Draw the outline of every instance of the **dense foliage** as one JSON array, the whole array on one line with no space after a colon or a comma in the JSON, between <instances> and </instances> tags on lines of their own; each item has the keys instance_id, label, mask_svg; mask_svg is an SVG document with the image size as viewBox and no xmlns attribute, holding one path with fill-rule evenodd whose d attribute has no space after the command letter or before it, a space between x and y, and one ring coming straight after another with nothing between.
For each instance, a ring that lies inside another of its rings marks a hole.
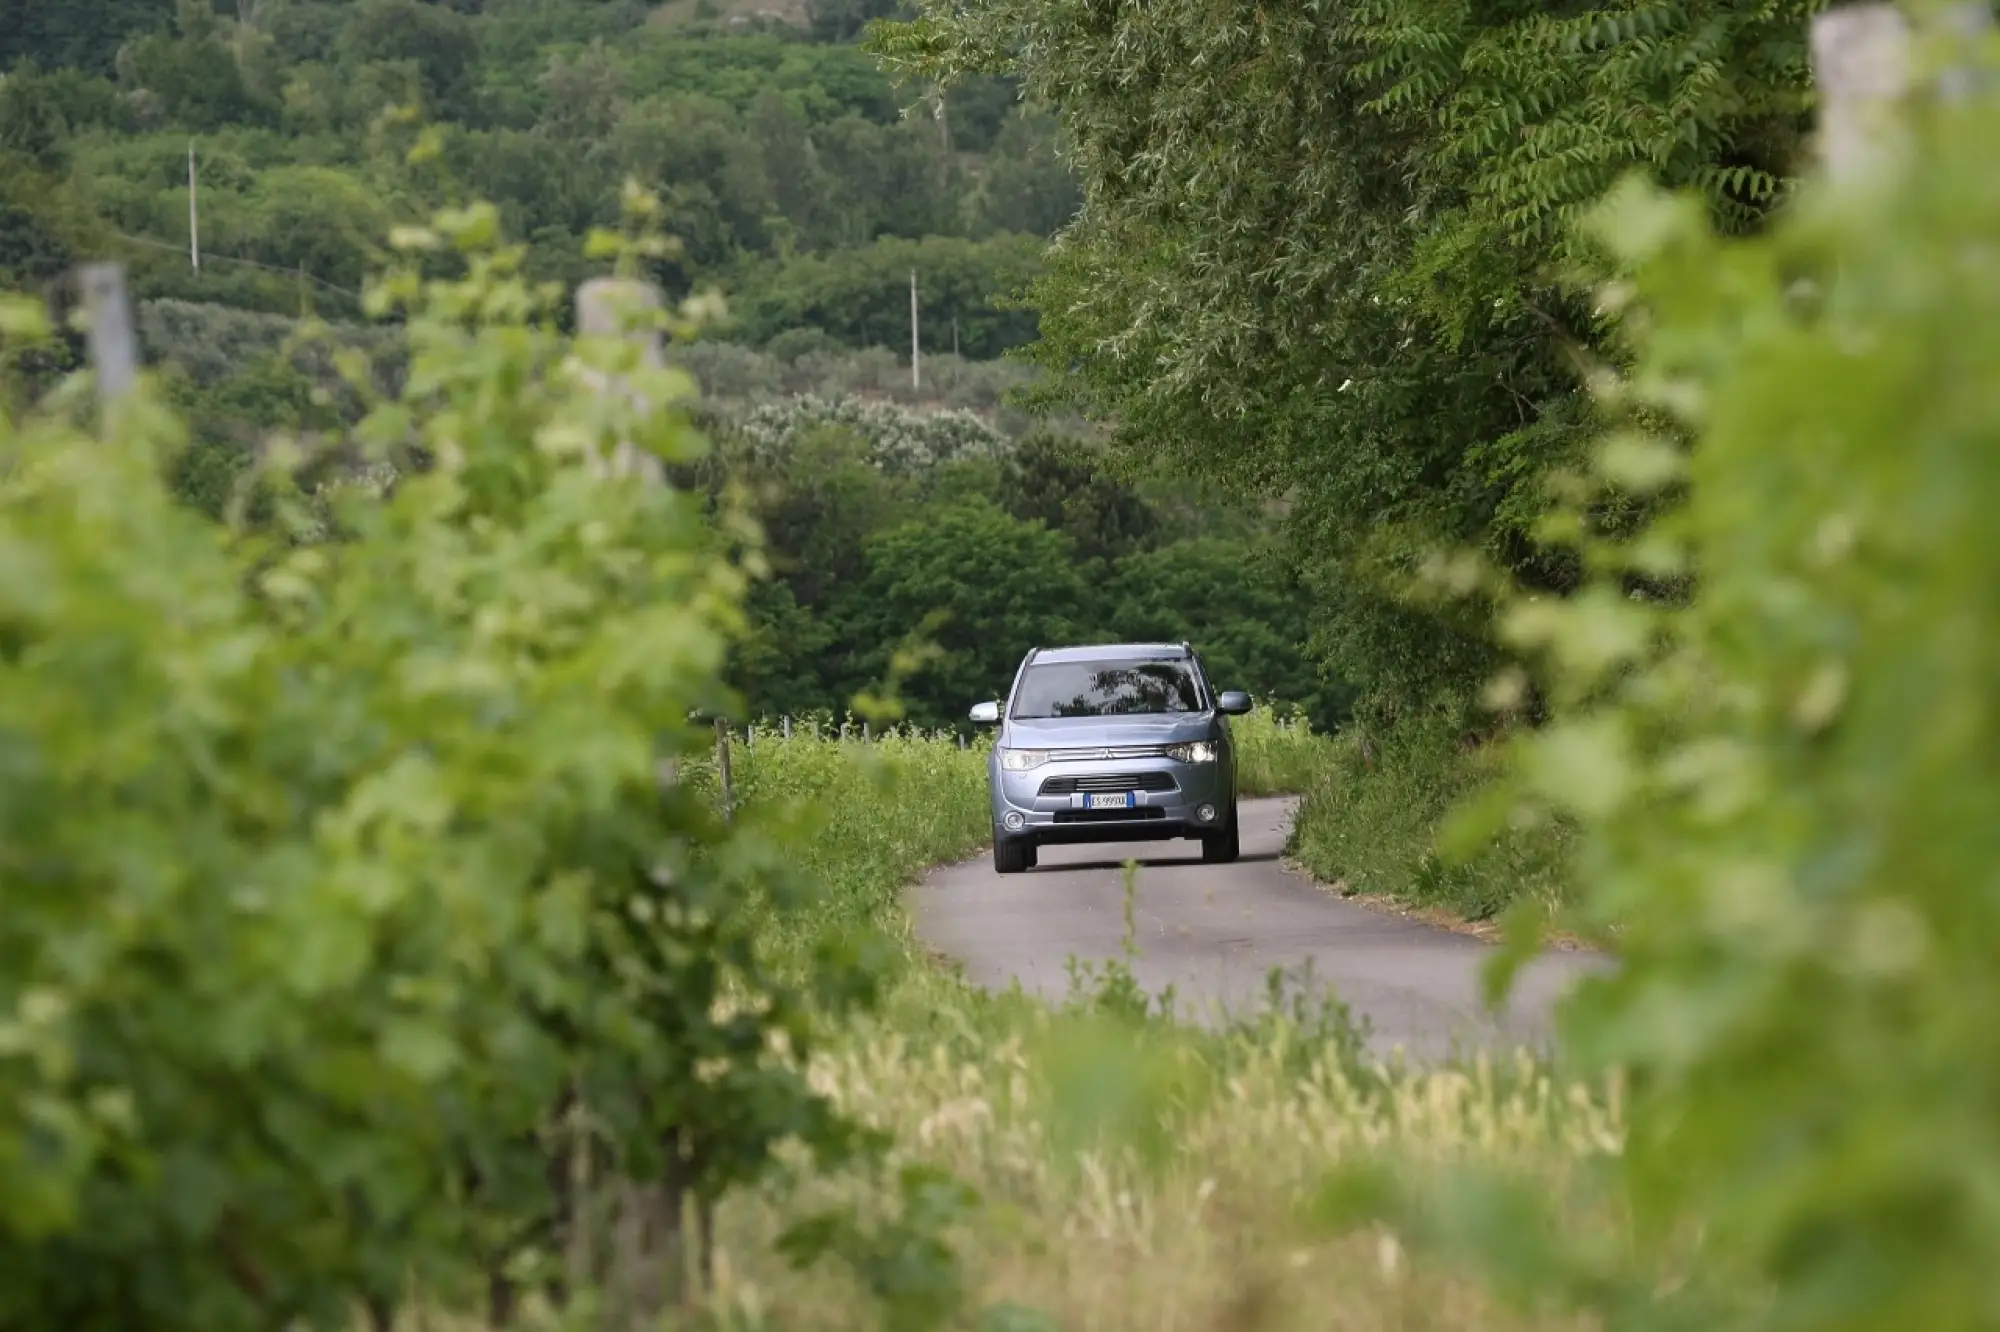
<instances>
[{"instance_id":1,"label":"dense foliage","mask_svg":"<svg viewBox=\"0 0 2000 1332\"><path fill-rule=\"evenodd\" d=\"M972 415L915 414L882 405L803 398L753 411L739 426L720 425L706 483L718 498L740 485L765 534L775 577L750 591L751 638L738 660L751 715L836 713L889 681L902 651L922 646L927 658L899 687L908 718L925 726L962 725L970 703L1002 694L1030 646L1109 638L1195 642L1221 684L1301 708L1323 729L1344 717L1349 693L1337 679L1324 678L1304 651L1299 629L1309 606L1253 511L1189 498L1179 486L1135 486L1112 472L1099 448L1044 432L1010 443Z\"/></svg>"},{"instance_id":2,"label":"dense foliage","mask_svg":"<svg viewBox=\"0 0 2000 1332\"><path fill-rule=\"evenodd\" d=\"M1926 112L1911 157L1865 192L1820 196L1771 242L1731 246L1704 235L1698 219L1660 200L1625 198L1606 224L1636 273L1645 319L1632 395L1700 434L1684 472L1672 440L1638 434L1616 438L1599 454L1602 479L1625 488L1684 477L1690 500L1637 544L1593 550L1608 576L1678 558L1701 573L1701 593L1685 611L1653 615L1598 593L1543 629L1529 615L1515 629L1561 661L1565 722L1526 754L1534 793L1586 820L1593 835L1584 865L1602 915L1623 919L1632 975L1579 1008L1579 1050L1640 1071L1646 1131L1631 1165L1646 1200L1670 1217L1692 1206L1711 1218L1714 1248L1781 1288L1784 1311L1829 1310L1818 1326L1971 1328L1990 1325L1999 1219L1987 1183L2000 1161L1991 930L2000 912L2000 777L1992 680L2000 662L1992 589L2000 575L2000 470L1992 238L2000 217L2000 120L1990 99L1975 110ZM1605 672L1630 664L1634 674L1605 691Z\"/></svg>"},{"instance_id":3,"label":"dense foliage","mask_svg":"<svg viewBox=\"0 0 2000 1332\"><path fill-rule=\"evenodd\" d=\"M1032 289L1043 333L1031 356L1051 374L1049 392L1113 423L1130 449L1211 483L1288 496L1323 655L1388 717L1439 701L1463 707L1494 664L1495 647L1478 610L1416 610L1394 595L1398 584L1436 546L1471 544L1550 591L1573 586L1574 564L1538 553L1530 537L1549 468L1574 458L1592 423L1578 368L1616 350L1599 315L1564 286L1565 267L1582 255L1570 223L1622 171L1641 167L1663 185L1692 189L1730 230L1753 229L1784 192L1802 130L1806 80L1804 21L1816 0L1745 6L1718 0L1618 1L1570 6L1379 0L1353 5L1221 6L1189 0L1108 9L1054 0L926 4L918 21L881 28L874 42L896 65L934 79L977 73L1013 76L1061 117L1086 198Z\"/></svg>"},{"instance_id":4,"label":"dense foliage","mask_svg":"<svg viewBox=\"0 0 2000 1332\"><path fill-rule=\"evenodd\" d=\"M0 27L0 285L41 288L83 255L127 259L141 295L296 314L304 304L338 318L357 314L363 276L381 261L389 227L474 198L497 202L510 232L529 243L528 274L572 283L589 271L581 243L592 227L616 223L620 186L629 175L665 198L681 247L654 262L670 291L717 284L738 298L742 320L720 332L757 341L808 324L851 346L907 345L907 283L914 268L924 292L927 348L951 350L984 357L1034 336L1033 316L993 304L1032 273L1035 245L1073 212L1076 189L1054 151L1054 123L1001 80L984 80L905 118L920 89L900 89L847 37L880 7L816 8L805 22L665 18L633 0L501 0L473 5L411 0L160 0L77 0L57 6L9 4ZM189 147L198 165L202 269L189 264ZM413 116L435 132L418 161L404 155Z\"/></svg>"},{"instance_id":5,"label":"dense foliage","mask_svg":"<svg viewBox=\"0 0 2000 1332\"><path fill-rule=\"evenodd\" d=\"M1547 1245L1548 1199L1458 1181L1445 1192L1458 1209L1427 1215L1482 1248L1524 1292L1571 1300L1607 1329L1986 1329L1995 1320L2000 1002L1989 957L2000 901L2000 714L1994 707L2000 484L1994 228L2000 224L2000 116L1989 49L1981 98L1911 98L1904 141L1860 176L1814 181L1766 238L1720 236L1698 203L1631 182L1601 208L1594 231L1617 267L1603 297L1622 309L1635 364L1600 387L1619 422L1546 530L1589 570L1583 589L1563 602L1531 597L1493 570L1506 634L1541 670L1554 717L1515 746L1512 782L1461 830L1470 844L1559 815L1578 828L1578 874L1591 920L1615 944L1623 966L1572 999L1565 1022L1570 1057L1626 1077L1631 1131L1607 1202L1636 1223L1629 1245ZM1693 592L1675 605L1630 595L1634 585L1691 573ZM1646 496L1664 500L1651 523L1606 524L1604 513ZM1494 703L1519 704L1521 680L1501 678Z\"/></svg>"}]
</instances>

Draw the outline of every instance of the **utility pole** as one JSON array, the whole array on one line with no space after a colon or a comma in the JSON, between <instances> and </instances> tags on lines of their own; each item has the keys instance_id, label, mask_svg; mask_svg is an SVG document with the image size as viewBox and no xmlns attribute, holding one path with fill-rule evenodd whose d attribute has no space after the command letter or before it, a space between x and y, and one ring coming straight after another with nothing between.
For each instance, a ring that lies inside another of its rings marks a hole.
<instances>
[{"instance_id":1,"label":"utility pole","mask_svg":"<svg viewBox=\"0 0 2000 1332\"><path fill-rule=\"evenodd\" d=\"M194 272L202 272L202 203L196 192L196 181L194 177L194 141L191 137L188 141L188 262L194 265Z\"/></svg>"},{"instance_id":2,"label":"utility pole","mask_svg":"<svg viewBox=\"0 0 2000 1332\"><path fill-rule=\"evenodd\" d=\"M910 307L913 392L921 392L920 369L920 353L918 311L918 289L916 269L910 271Z\"/></svg>"},{"instance_id":3,"label":"utility pole","mask_svg":"<svg viewBox=\"0 0 2000 1332\"><path fill-rule=\"evenodd\" d=\"M188 151L188 164L190 235L190 253L192 268L198 274L200 270L197 169L195 143L191 140Z\"/></svg>"}]
</instances>

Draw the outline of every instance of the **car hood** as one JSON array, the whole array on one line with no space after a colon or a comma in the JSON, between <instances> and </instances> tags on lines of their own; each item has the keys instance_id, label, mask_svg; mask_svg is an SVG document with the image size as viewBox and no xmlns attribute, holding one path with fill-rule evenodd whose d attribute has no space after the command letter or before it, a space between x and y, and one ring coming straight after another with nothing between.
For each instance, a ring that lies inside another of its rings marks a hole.
<instances>
[{"instance_id":1,"label":"car hood","mask_svg":"<svg viewBox=\"0 0 2000 1332\"><path fill-rule=\"evenodd\" d=\"M1097 746L1113 747L1180 743L1210 738L1215 732L1215 713L1178 714L1024 720L1009 720L1002 739L1009 747L1060 749Z\"/></svg>"}]
</instances>

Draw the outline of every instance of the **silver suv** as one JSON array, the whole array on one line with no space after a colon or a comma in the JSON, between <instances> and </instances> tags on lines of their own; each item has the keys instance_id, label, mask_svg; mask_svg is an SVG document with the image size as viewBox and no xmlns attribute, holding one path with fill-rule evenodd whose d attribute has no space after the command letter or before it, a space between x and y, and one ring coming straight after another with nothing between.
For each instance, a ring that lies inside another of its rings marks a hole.
<instances>
[{"instance_id":1,"label":"silver suv","mask_svg":"<svg viewBox=\"0 0 2000 1332\"><path fill-rule=\"evenodd\" d=\"M1031 650L1023 660L1007 700L979 703L970 710L971 721L1001 726L989 766L995 871L1006 875L1034 867L1039 846L1056 843L1198 838L1206 863L1225 863L1238 857L1236 758L1227 718L1251 710L1251 697L1240 691L1213 692L1199 657L1187 644L1112 644Z\"/></svg>"}]
</instances>

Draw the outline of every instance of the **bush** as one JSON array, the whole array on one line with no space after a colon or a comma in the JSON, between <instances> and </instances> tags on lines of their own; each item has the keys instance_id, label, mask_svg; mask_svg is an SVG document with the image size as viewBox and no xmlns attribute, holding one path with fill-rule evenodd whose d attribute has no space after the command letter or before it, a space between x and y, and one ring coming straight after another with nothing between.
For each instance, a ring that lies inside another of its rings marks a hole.
<instances>
[{"instance_id":1,"label":"bush","mask_svg":"<svg viewBox=\"0 0 2000 1332\"><path fill-rule=\"evenodd\" d=\"M801 434L828 429L846 430L866 442L869 460L886 471L898 475L933 470L960 459L997 458L1006 444L1003 436L976 416L960 411L921 413L890 404L853 398L831 399L803 397L780 403L758 404L737 425L752 457L770 460L795 447Z\"/></svg>"}]
</instances>

